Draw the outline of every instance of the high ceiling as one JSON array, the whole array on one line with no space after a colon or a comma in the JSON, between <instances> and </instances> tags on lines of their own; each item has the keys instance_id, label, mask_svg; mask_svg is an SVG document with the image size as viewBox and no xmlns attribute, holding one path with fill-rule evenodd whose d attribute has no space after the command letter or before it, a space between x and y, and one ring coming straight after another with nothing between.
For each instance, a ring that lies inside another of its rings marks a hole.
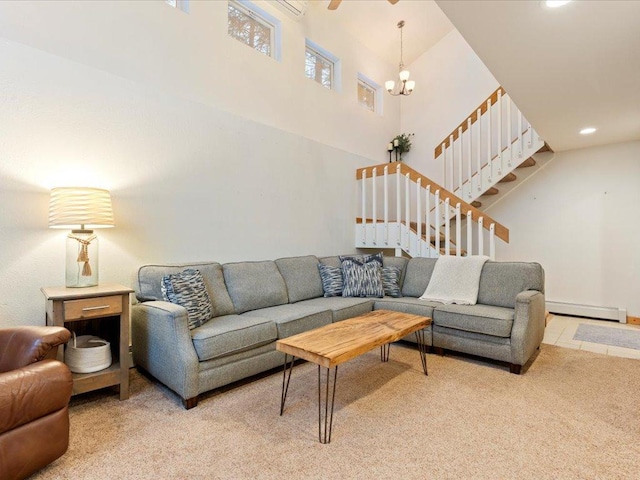
<instances>
[{"instance_id":1,"label":"high ceiling","mask_svg":"<svg viewBox=\"0 0 640 480\"><path fill-rule=\"evenodd\" d=\"M396 64L399 60L399 34L396 25L399 20L405 20L404 37L404 62L408 65L441 39L455 26L542 136L554 150L559 151L640 139L640 0L576 0L558 9L546 9L539 0L436 0L401 0L394 6L383 0L344 0L337 11L328 12L327 1L310 2L310 9L316 14L331 15L339 25L390 63ZM580 135L578 130L589 126L597 127L597 132L589 136Z\"/></svg>"}]
</instances>

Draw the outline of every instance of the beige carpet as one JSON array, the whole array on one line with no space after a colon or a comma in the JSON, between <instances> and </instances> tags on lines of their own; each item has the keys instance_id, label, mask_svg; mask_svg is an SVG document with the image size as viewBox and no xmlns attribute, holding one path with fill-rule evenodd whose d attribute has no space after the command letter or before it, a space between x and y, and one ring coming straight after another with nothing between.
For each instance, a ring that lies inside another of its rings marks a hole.
<instances>
[{"instance_id":1,"label":"beige carpet","mask_svg":"<svg viewBox=\"0 0 640 480\"><path fill-rule=\"evenodd\" d=\"M640 390L640 361L544 345L526 373L520 376L509 374L506 368L458 357L428 355L429 377L422 375L418 352L411 347L393 345L389 364L381 363L376 350L340 367L332 443L325 446L317 442L316 367L307 363L295 366L284 416L278 416L281 374L275 374L207 395L194 410L184 411L175 395L153 381L132 370L132 398L121 402L112 392L99 392L71 400L71 445L66 455L35 476L39 479L210 479L275 478L358 479L381 478L424 479L591 479L638 478L640 470L640 412L637 401Z\"/></svg>"}]
</instances>

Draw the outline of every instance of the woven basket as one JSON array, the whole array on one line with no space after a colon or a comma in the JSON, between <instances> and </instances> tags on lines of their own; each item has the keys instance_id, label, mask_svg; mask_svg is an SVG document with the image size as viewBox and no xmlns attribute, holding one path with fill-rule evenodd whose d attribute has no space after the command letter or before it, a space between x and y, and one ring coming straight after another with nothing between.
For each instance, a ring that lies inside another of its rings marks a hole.
<instances>
[{"instance_id":1,"label":"woven basket","mask_svg":"<svg viewBox=\"0 0 640 480\"><path fill-rule=\"evenodd\" d=\"M109 367L112 362L110 343L97 337L89 335L85 335L76 337L75 332L73 332L73 338L67 345L65 353L65 362L71 371L75 373L89 373L98 371Z\"/></svg>"}]
</instances>

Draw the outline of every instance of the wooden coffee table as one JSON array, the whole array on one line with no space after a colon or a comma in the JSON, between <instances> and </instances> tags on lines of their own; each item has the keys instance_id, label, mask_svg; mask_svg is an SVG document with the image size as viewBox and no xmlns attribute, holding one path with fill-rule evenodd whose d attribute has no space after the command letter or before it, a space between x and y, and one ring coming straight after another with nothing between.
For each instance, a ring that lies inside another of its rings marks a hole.
<instances>
[{"instance_id":1,"label":"wooden coffee table","mask_svg":"<svg viewBox=\"0 0 640 480\"><path fill-rule=\"evenodd\" d=\"M426 351L427 347L424 341L424 328L431 324L431 318L405 313L382 310L378 310L360 316L328 325L276 341L276 349L285 353L280 414L283 414L289 383L295 359L299 358L318 364L318 423L319 441L324 444L330 442L331 434L338 365L380 346L381 350L381 359L384 363L389 360L390 344L414 332L415 334L423 370L427 376ZM322 393L322 371L323 367L326 373L324 399ZM335 371L331 380L331 369ZM288 356L292 357L289 363Z\"/></svg>"}]
</instances>

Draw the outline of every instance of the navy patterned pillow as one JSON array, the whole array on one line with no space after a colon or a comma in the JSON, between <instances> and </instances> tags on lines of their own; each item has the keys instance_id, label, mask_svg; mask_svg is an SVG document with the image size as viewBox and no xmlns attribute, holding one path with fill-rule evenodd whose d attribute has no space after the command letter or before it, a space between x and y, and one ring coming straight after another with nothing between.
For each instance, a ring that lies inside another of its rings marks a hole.
<instances>
[{"instance_id":1,"label":"navy patterned pillow","mask_svg":"<svg viewBox=\"0 0 640 480\"><path fill-rule=\"evenodd\" d=\"M400 282L401 272L400 268L393 266L382 267L381 276L382 282L385 295L396 298L402 297L401 291L399 283Z\"/></svg>"},{"instance_id":2,"label":"navy patterned pillow","mask_svg":"<svg viewBox=\"0 0 640 480\"><path fill-rule=\"evenodd\" d=\"M367 263L373 261L378 262L382 268L383 264L383 252L379 252L375 254L346 256L339 256L340 261L342 262L346 260L354 260L361 263Z\"/></svg>"},{"instance_id":3,"label":"navy patterned pillow","mask_svg":"<svg viewBox=\"0 0 640 480\"><path fill-rule=\"evenodd\" d=\"M324 293L324 297L328 297L341 296L343 289L343 277L341 267L335 267L320 263L319 262L318 267L321 278Z\"/></svg>"},{"instance_id":4,"label":"navy patterned pillow","mask_svg":"<svg viewBox=\"0 0 640 480\"><path fill-rule=\"evenodd\" d=\"M384 297L384 292L382 283L381 272L382 268L380 263L374 259L364 263L354 259L344 259L341 264L343 279L343 297Z\"/></svg>"},{"instance_id":5,"label":"navy patterned pillow","mask_svg":"<svg viewBox=\"0 0 640 480\"><path fill-rule=\"evenodd\" d=\"M200 271L196 269L185 269L183 272L164 276L161 281L161 291L165 300L182 306L187 310L189 329L197 328L211 319L213 315L213 308Z\"/></svg>"}]
</instances>

